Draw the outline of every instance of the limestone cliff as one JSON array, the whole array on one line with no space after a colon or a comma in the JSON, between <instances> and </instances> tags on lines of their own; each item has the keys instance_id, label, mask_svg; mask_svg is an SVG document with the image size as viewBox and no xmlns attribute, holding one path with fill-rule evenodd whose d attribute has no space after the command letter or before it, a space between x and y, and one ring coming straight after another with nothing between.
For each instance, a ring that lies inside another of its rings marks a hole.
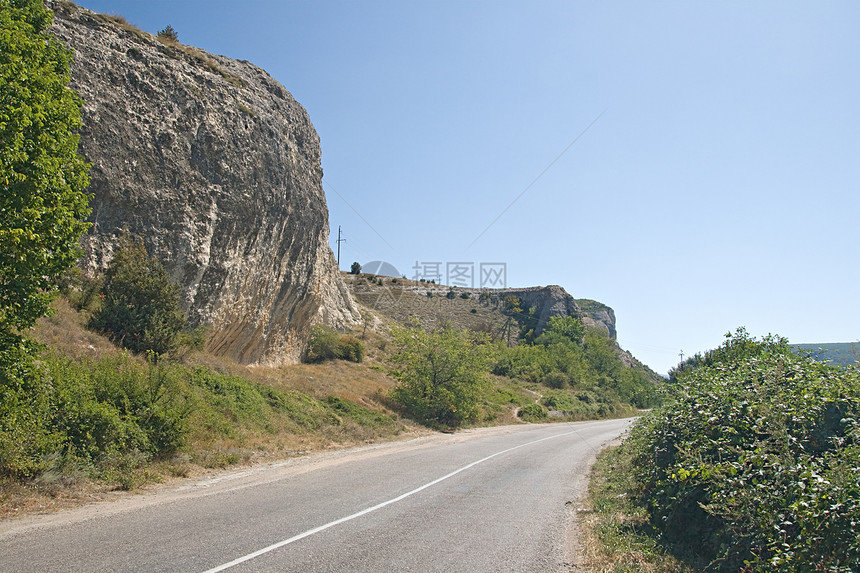
<instances>
[{"instance_id":1,"label":"limestone cliff","mask_svg":"<svg viewBox=\"0 0 860 573\"><path fill-rule=\"evenodd\" d=\"M92 230L84 239L86 270L104 269L123 230L143 237L148 250L162 262L183 289L184 303L192 323L211 326L210 350L245 363L281 363L297 361L311 324L320 320L337 327L358 320L358 310L341 281L328 242L328 213L322 185L319 138L305 110L282 85L257 66L174 43L164 43L114 17L98 15L69 3L57 1L48 4L55 12L53 32L74 51L71 86L83 99L80 152L91 162Z\"/></svg>"},{"instance_id":2,"label":"limestone cliff","mask_svg":"<svg viewBox=\"0 0 860 573\"><path fill-rule=\"evenodd\" d=\"M613 309L599 302L587 299L574 299L563 287L556 285L550 285L545 287L515 288L499 289L491 291L503 297L512 295L517 297L522 301L524 308L528 309L534 307L538 318L535 333L541 333L552 316L573 316L579 318L587 326L599 328L608 334L612 339L616 339L616 319Z\"/></svg>"},{"instance_id":3,"label":"limestone cliff","mask_svg":"<svg viewBox=\"0 0 860 573\"><path fill-rule=\"evenodd\" d=\"M552 285L543 287L509 288L496 289L452 287L408 280L375 277L373 282L369 281L367 275L347 275L346 284L354 298L369 309L395 322L404 323L413 318L429 328L446 323L462 328L498 333L502 328L507 316L502 310L507 297L514 296L519 299L524 310L535 309L535 334L541 334L553 316L572 316L578 318L587 326L598 328L616 340L616 319L613 309L599 302L587 299L574 299L562 286Z\"/></svg>"}]
</instances>

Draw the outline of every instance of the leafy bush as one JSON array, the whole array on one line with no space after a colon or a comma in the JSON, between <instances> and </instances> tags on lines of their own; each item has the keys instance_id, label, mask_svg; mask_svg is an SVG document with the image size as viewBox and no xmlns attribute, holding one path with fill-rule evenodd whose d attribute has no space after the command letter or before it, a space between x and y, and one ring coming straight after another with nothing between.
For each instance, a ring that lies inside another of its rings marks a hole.
<instances>
[{"instance_id":1,"label":"leafy bush","mask_svg":"<svg viewBox=\"0 0 860 573\"><path fill-rule=\"evenodd\" d=\"M178 33L172 26L168 25L163 29L158 31L157 38L168 42L174 43L178 42Z\"/></svg>"},{"instance_id":2,"label":"leafy bush","mask_svg":"<svg viewBox=\"0 0 860 573\"><path fill-rule=\"evenodd\" d=\"M559 371L553 371L544 376L543 383L551 388L559 389L564 387L568 384L568 380L567 376L563 373Z\"/></svg>"},{"instance_id":3,"label":"leafy bush","mask_svg":"<svg viewBox=\"0 0 860 573\"><path fill-rule=\"evenodd\" d=\"M528 420L541 420L547 417L547 411L539 404L532 403L521 407L517 413L518 417Z\"/></svg>"},{"instance_id":4,"label":"leafy bush","mask_svg":"<svg viewBox=\"0 0 860 573\"><path fill-rule=\"evenodd\" d=\"M356 362L362 362L364 355L364 345L360 340L352 336L338 333L324 325L315 325L312 329L303 361L310 363L316 363L336 359L341 359Z\"/></svg>"},{"instance_id":5,"label":"leafy bush","mask_svg":"<svg viewBox=\"0 0 860 573\"><path fill-rule=\"evenodd\" d=\"M860 538L855 534L860 515L860 375L857 370L834 368L791 352L785 339L771 336L756 342L741 329L711 356L709 366L686 370L674 387L674 401L639 422L625 447L632 448L637 469L641 503L650 511L650 520L668 542L712 560L711 571L860 571Z\"/></svg>"},{"instance_id":6,"label":"leafy bush","mask_svg":"<svg viewBox=\"0 0 860 573\"><path fill-rule=\"evenodd\" d=\"M352 263L350 270L351 275L352 274L357 275L361 273L361 266L357 261Z\"/></svg>"},{"instance_id":7,"label":"leafy bush","mask_svg":"<svg viewBox=\"0 0 860 573\"><path fill-rule=\"evenodd\" d=\"M79 239L90 225L84 221L89 213L87 187L89 166L78 153L80 118L80 99L68 88L71 53L49 30L53 16L40 0L25 0L0 4L0 129L0 303L0 399L31 404L34 398L26 395L25 387L39 383L24 379L32 373L31 359L37 347L25 340L24 332L48 313L59 284L80 255ZM39 427L39 414L29 411L21 415ZM7 420L0 424L13 427L16 422Z\"/></svg>"},{"instance_id":8,"label":"leafy bush","mask_svg":"<svg viewBox=\"0 0 860 573\"><path fill-rule=\"evenodd\" d=\"M586 329L579 320L573 317L552 317L548 327L532 344L522 344L512 347L500 346L497 350L492 371L496 374L531 382L542 383L552 388L559 389L569 385L576 390L586 390L596 393L603 406L595 409L593 415L609 415L630 410L630 405L639 408L647 408L655 405L660 399L656 389L655 375L642 367L627 367L620 359L616 343L598 329ZM510 297L505 303L511 308L516 309L519 303L515 297Z\"/></svg>"},{"instance_id":9,"label":"leafy bush","mask_svg":"<svg viewBox=\"0 0 860 573\"><path fill-rule=\"evenodd\" d=\"M374 411L364 407L352 401L334 396L329 396L326 400L326 404L330 407L340 416L345 416L350 418L360 425L371 428L386 427L394 425L392 418L380 412Z\"/></svg>"},{"instance_id":10,"label":"leafy bush","mask_svg":"<svg viewBox=\"0 0 860 573\"><path fill-rule=\"evenodd\" d=\"M565 412L573 412L581 409L581 402L573 395L567 392L550 391L542 398L541 402L547 409Z\"/></svg>"},{"instance_id":11,"label":"leafy bush","mask_svg":"<svg viewBox=\"0 0 860 573\"><path fill-rule=\"evenodd\" d=\"M392 397L403 406L405 410L418 419L430 424L453 427L477 418L479 413L479 402L488 384L486 380L489 350L486 338L479 334L450 327L444 327L429 333L413 323L410 327L395 327L392 332L396 349L390 360L398 367L391 374L401 382L392 392Z\"/></svg>"},{"instance_id":12,"label":"leafy bush","mask_svg":"<svg viewBox=\"0 0 860 573\"><path fill-rule=\"evenodd\" d=\"M101 289L103 301L100 309L95 312L90 322L90 327L104 333L117 343L128 349L138 353L151 352L159 356L176 350L179 334L187 322L179 306L180 296L179 289L162 265L154 258L148 255L142 241L123 236L119 247L105 274L105 279Z\"/></svg>"}]
</instances>

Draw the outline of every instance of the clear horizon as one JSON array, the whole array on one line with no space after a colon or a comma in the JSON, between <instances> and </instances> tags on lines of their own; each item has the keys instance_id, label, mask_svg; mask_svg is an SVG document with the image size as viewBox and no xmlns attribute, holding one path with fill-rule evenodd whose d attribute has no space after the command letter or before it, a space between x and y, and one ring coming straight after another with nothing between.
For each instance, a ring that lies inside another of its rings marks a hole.
<instances>
[{"instance_id":1,"label":"clear horizon","mask_svg":"<svg viewBox=\"0 0 860 573\"><path fill-rule=\"evenodd\" d=\"M860 4L847 1L820 3L769 1L749 3L506 1L374 2L253 0L248 2L82 0L79 4L98 12L117 14L151 34L171 24L182 42L260 66L286 87L308 111L321 139L332 249L342 226L341 270L348 270L352 262L387 261L411 279L416 263L505 263L507 287L560 285L574 297L598 300L616 311L619 344L660 374L685 357L720 345L724 334L744 325L752 335L780 334L801 345L860 340L859 260L860 102Z\"/></svg>"}]
</instances>

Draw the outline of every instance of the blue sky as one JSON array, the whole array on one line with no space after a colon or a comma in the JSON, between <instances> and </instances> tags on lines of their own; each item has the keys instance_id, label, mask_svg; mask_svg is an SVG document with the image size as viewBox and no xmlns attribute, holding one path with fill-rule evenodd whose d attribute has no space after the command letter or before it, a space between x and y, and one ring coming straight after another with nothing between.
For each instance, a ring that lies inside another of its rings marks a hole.
<instances>
[{"instance_id":1,"label":"blue sky","mask_svg":"<svg viewBox=\"0 0 860 573\"><path fill-rule=\"evenodd\" d=\"M508 287L559 284L576 297L597 299L616 310L620 344L654 369L664 373L684 355L718 346L724 333L743 325L756 336L777 332L795 342L848 342L860 340L860 225L860 34L860 2L728 1L680 2L606 1L319 1L85 0L79 3L96 11L121 15L152 34L169 24L177 30L181 42L259 65L285 86L307 110L320 136L333 247L339 225L344 229L340 266L385 259L409 277L416 262L506 262Z\"/></svg>"}]
</instances>

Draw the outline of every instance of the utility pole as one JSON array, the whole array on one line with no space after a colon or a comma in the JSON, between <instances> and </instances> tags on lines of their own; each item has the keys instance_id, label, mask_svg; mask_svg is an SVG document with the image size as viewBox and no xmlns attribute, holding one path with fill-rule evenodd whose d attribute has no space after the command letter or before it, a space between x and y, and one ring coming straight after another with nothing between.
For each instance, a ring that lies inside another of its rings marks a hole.
<instances>
[{"instance_id":1,"label":"utility pole","mask_svg":"<svg viewBox=\"0 0 860 573\"><path fill-rule=\"evenodd\" d=\"M338 228L337 251L337 260L338 270L340 270L340 243L346 241L346 239L342 239L341 236L341 228L340 224Z\"/></svg>"},{"instance_id":2,"label":"utility pole","mask_svg":"<svg viewBox=\"0 0 860 573\"><path fill-rule=\"evenodd\" d=\"M681 363L683 363L684 358L684 354L683 350L681 350L679 355L680 357Z\"/></svg>"}]
</instances>

